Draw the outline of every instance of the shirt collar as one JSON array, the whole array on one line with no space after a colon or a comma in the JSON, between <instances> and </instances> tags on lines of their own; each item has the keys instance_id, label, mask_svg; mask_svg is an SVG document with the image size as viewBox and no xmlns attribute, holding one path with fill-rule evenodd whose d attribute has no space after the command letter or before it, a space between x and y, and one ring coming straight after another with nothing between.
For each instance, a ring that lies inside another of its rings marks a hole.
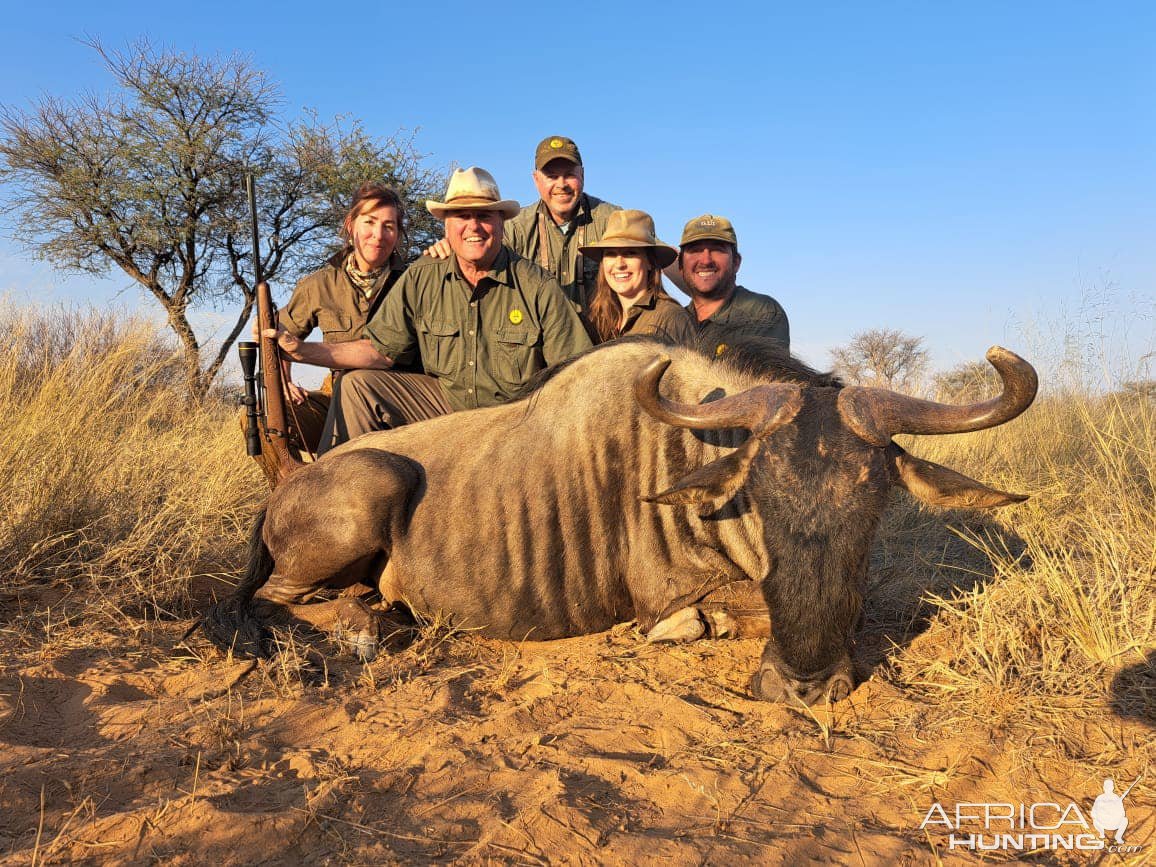
<instances>
[{"instance_id":1,"label":"shirt collar","mask_svg":"<svg viewBox=\"0 0 1156 867\"><path fill-rule=\"evenodd\" d=\"M481 280L479 288L483 289L493 283L509 286L512 285L512 278L510 273L512 264L512 251L503 243L491 268ZM450 255L450 267L447 272L447 276L451 276L469 286L462 273L455 253Z\"/></svg>"},{"instance_id":2,"label":"shirt collar","mask_svg":"<svg viewBox=\"0 0 1156 867\"><path fill-rule=\"evenodd\" d=\"M725 321L729 316L729 312L740 292L744 288L736 284L735 288L728 299L710 316L704 320L698 320L694 307L693 299L687 307L693 323L701 327L705 326L708 323L718 321Z\"/></svg>"},{"instance_id":3,"label":"shirt collar","mask_svg":"<svg viewBox=\"0 0 1156 867\"><path fill-rule=\"evenodd\" d=\"M653 310L657 306L658 300L657 294L651 291L632 305L627 311L627 323L632 322L639 317L644 310Z\"/></svg>"}]
</instances>

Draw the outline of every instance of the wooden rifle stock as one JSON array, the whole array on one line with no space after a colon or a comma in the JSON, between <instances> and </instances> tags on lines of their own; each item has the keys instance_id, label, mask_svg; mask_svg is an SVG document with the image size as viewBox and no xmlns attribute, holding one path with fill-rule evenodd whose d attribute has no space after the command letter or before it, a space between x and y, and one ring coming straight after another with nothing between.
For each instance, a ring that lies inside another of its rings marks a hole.
<instances>
[{"instance_id":1,"label":"wooden rifle stock","mask_svg":"<svg viewBox=\"0 0 1156 867\"><path fill-rule=\"evenodd\" d=\"M290 472L304 465L289 447L289 429L285 393L279 349L276 339L264 336L265 329L277 329L276 312L268 284L262 280L256 287L257 314L259 328L261 332L260 347L264 411L261 425L264 448L270 451L275 459L266 463L273 465L270 482L275 488Z\"/></svg>"},{"instance_id":2,"label":"wooden rifle stock","mask_svg":"<svg viewBox=\"0 0 1156 867\"><path fill-rule=\"evenodd\" d=\"M278 325L275 307L269 287L263 276L259 245L258 220L254 179L251 173L246 173L245 182L251 220L253 266L260 350L261 396L258 400L257 423L264 446L259 450L264 453L260 463L272 488L276 487L290 472L303 465L289 445L289 428L286 410L286 401L279 349L276 338L267 338L264 333L267 329L276 329Z\"/></svg>"}]
</instances>

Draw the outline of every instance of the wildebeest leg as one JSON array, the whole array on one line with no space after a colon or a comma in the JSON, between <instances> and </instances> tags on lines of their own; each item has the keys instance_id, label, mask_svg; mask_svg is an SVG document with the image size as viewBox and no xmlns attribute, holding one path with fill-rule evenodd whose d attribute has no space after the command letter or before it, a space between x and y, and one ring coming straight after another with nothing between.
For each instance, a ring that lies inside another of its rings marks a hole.
<instances>
[{"instance_id":1,"label":"wildebeest leg","mask_svg":"<svg viewBox=\"0 0 1156 867\"><path fill-rule=\"evenodd\" d=\"M710 636L716 638L767 638L770 634L770 614L759 582L747 580L730 583L708 594L699 605L710 627Z\"/></svg>"},{"instance_id":2,"label":"wildebeest leg","mask_svg":"<svg viewBox=\"0 0 1156 867\"><path fill-rule=\"evenodd\" d=\"M270 611L266 612L270 618L283 614L310 625L317 629L331 634L344 645L362 662L371 662L376 656L381 645L400 643L411 634L414 624L413 619L396 610L379 611L372 609L361 598L344 596L330 601L294 604L290 603L275 604L267 600L259 600L269 605Z\"/></svg>"},{"instance_id":3,"label":"wildebeest leg","mask_svg":"<svg viewBox=\"0 0 1156 867\"><path fill-rule=\"evenodd\" d=\"M647 642L682 642L695 640L704 636L712 638L767 638L770 633L770 618L766 603L758 583L747 580L730 583L712 590L697 604L679 609L654 625L647 633Z\"/></svg>"},{"instance_id":4,"label":"wildebeest leg","mask_svg":"<svg viewBox=\"0 0 1156 867\"><path fill-rule=\"evenodd\" d=\"M411 460L383 451L365 449L331 456L291 476L274 492L264 529L264 539L276 565L266 584L256 593L256 598L284 609L294 617L322 629L337 632L363 661L376 655L379 639L397 629L392 619L372 610L362 599L348 595L329 602L310 602L323 589L344 589L359 584L375 585L395 540L407 524L411 496L420 483L420 470Z\"/></svg>"},{"instance_id":5,"label":"wildebeest leg","mask_svg":"<svg viewBox=\"0 0 1156 867\"><path fill-rule=\"evenodd\" d=\"M312 601L319 591L326 589L350 588L361 584L357 577L365 568L355 563L351 568L320 582L313 576L302 582L302 576L290 576L274 573L269 582L256 593L254 601L261 617L271 620L279 620L285 615L332 634L363 662L371 661L376 655L379 640L385 632L381 614L372 610L363 599L356 595L343 595L334 600Z\"/></svg>"}]
</instances>

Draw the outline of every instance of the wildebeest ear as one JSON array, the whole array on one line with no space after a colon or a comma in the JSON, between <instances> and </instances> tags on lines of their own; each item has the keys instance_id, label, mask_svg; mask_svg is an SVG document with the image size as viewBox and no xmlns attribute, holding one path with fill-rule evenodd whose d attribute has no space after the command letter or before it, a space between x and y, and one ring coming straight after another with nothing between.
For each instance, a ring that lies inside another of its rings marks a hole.
<instances>
[{"instance_id":1,"label":"wildebeest ear","mask_svg":"<svg viewBox=\"0 0 1156 867\"><path fill-rule=\"evenodd\" d=\"M947 507L987 509L1024 501L1028 496L990 488L966 476L940 465L914 457L892 442L887 448L888 466L892 481L905 489L918 500L933 505Z\"/></svg>"},{"instance_id":2,"label":"wildebeest ear","mask_svg":"<svg viewBox=\"0 0 1156 867\"><path fill-rule=\"evenodd\" d=\"M733 497L745 482L749 474L751 465L761 443L758 437L750 436L743 445L730 454L695 470L683 477L670 489L657 494L642 497L642 501L670 505L698 505L700 515L710 514L720 508Z\"/></svg>"}]
</instances>

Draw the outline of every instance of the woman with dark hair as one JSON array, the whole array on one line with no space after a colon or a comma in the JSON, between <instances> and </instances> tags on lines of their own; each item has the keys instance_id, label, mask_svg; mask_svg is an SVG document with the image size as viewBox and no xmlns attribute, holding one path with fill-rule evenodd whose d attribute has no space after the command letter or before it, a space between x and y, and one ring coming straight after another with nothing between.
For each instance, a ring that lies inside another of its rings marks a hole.
<instances>
[{"instance_id":1,"label":"woman with dark hair","mask_svg":"<svg viewBox=\"0 0 1156 867\"><path fill-rule=\"evenodd\" d=\"M323 267L300 280L288 302L279 310L279 326L302 340L319 327L327 344L359 340L366 325L405 268L401 252L405 238L404 207L396 190L374 182L365 182L354 193L352 203L342 223L341 232L344 245ZM330 405L333 380L342 373L338 370L331 371L318 391L310 391L293 382L291 376L291 361L282 361L286 391L291 405L286 409L290 424L298 435L291 438L290 445L301 451L315 452ZM263 456L259 460L266 463L270 458Z\"/></svg>"},{"instance_id":2,"label":"woman with dark hair","mask_svg":"<svg viewBox=\"0 0 1156 867\"><path fill-rule=\"evenodd\" d=\"M619 210L610 215L602 240L579 248L584 256L600 260L595 291L584 315L594 341L600 343L625 335L654 335L669 342L686 345L693 344L693 328L686 310L664 291L661 281L662 270L676 260L679 251L657 241L652 218L641 210Z\"/></svg>"}]
</instances>

